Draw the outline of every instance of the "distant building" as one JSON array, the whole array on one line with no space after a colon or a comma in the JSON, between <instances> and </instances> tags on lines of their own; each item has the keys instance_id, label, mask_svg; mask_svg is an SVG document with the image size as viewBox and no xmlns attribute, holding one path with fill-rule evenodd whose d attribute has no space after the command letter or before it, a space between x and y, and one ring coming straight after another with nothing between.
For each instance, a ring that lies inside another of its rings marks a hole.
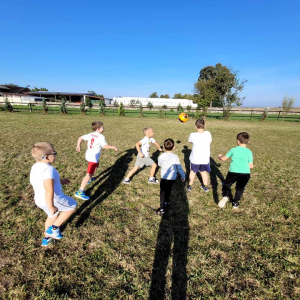
<instances>
[{"instance_id":1,"label":"distant building","mask_svg":"<svg viewBox=\"0 0 300 300\"><path fill-rule=\"evenodd\" d=\"M122 102L124 106L129 106L131 100L139 101L143 106L148 106L146 105L150 102L152 103L154 107L160 107L165 105L168 107L176 107L180 104L183 108L186 108L186 106L191 106L192 108L196 108L197 106L192 100L184 99L180 99L160 98L154 98L134 97L114 97L112 102L116 101L119 105Z\"/></svg>"}]
</instances>

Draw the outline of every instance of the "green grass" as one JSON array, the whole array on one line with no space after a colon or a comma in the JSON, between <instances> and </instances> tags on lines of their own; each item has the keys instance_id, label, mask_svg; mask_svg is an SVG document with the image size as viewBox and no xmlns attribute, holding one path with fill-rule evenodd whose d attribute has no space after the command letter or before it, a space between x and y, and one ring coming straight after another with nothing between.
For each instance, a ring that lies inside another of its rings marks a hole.
<instances>
[{"instance_id":1,"label":"green grass","mask_svg":"<svg viewBox=\"0 0 300 300\"><path fill-rule=\"evenodd\" d=\"M193 191L187 194L182 183L176 182L172 195L172 204L168 218L161 219L153 212L159 205L159 187L147 184L149 168L142 170L134 177L130 186L121 183L128 170L133 167L135 159L134 144L143 137L142 130L145 126L153 126L155 133L154 137L161 145L163 140L170 137L177 141L175 152L179 157L184 168L188 161L190 147L187 142L188 136L194 130L193 119L183 125L175 119L105 117L101 118L105 125L104 135L109 143L118 147L120 152L103 151L97 173L97 180L87 189L93 200L88 202L78 201L77 212L63 227L65 237L43 250L40 246L46 214L34 205L32 188L29 183L30 168L34 162L30 154L31 144L40 141L53 142L58 155L55 165L62 178L70 178L71 184L63 188L67 195L73 195L86 171L84 151L78 154L75 150L78 137L91 131L90 124L97 116L1 113L0 117L1 130L0 141L1 186L0 195L0 299L220 299L300 299L299 263L300 225L299 217L300 177L299 167L300 155L299 123L286 122L260 122L207 120L207 128L212 134L211 158L217 162L217 155L235 146L235 137L238 132L247 131L251 136L250 148L254 155L254 168L238 211L233 211L229 203L223 210L216 205L221 195L221 178L227 174L229 163L212 164L211 182L213 186L211 193L200 191L200 183L196 182Z\"/></svg>"}]
</instances>

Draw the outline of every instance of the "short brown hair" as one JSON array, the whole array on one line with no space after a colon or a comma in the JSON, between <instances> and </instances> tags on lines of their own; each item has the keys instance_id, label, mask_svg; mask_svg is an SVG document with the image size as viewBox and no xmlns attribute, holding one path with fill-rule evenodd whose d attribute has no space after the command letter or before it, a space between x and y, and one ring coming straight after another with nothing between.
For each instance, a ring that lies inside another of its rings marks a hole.
<instances>
[{"instance_id":1,"label":"short brown hair","mask_svg":"<svg viewBox=\"0 0 300 300\"><path fill-rule=\"evenodd\" d=\"M237 139L240 143L244 144L248 144L250 140L250 135L246 132L242 132L237 135Z\"/></svg>"},{"instance_id":2,"label":"short brown hair","mask_svg":"<svg viewBox=\"0 0 300 300\"><path fill-rule=\"evenodd\" d=\"M166 139L164 142L164 148L168 151L169 151L173 150L175 142L174 144L174 140L169 138L170 139Z\"/></svg>"},{"instance_id":3,"label":"short brown hair","mask_svg":"<svg viewBox=\"0 0 300 300\"><path fill-rule=\"evenodd\" d=\"M41 161L45 155L46 155L54 149L54 145L48 142L39 142L32 145L31 153L33 157L36 161Z\"/></svg>"},{"instance_id":4,"label":"short brown hair","mask_svg":"<svg viewBox=\"0 0 300 300\"><path fill-rule=\"evenodd\" d=\"M92 124L92 128L95 132L98 128L99 130L102 126L103 128L103 123L99 121L93 121Z\"/></svg>"},{"instance_id":5,"label":"short brown hair","mask_svg":"<svg viewBox=\"0 0 300 300\"><path fill-rule=\"evenodd\" d=\"M203 119L199 119L197 120L196 120L195 125L198 129L202 129L200 128L204 129L205 127L205 120Z\"/></svg>"}]
</instances>

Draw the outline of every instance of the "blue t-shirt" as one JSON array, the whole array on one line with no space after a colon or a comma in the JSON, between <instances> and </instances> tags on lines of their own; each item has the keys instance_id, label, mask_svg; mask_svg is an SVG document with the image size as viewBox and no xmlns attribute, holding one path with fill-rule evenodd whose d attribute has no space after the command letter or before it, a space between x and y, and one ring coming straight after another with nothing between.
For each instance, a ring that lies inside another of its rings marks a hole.
<instances>
[{"instance_id":1,"label":"blue t-shirt","mask_svg":"<svg viewBox=\"0 0 300 300\"><path fill-rule=\"evenodd\" d=\"M250 170L249 163L253 163L253 156L252 152L248 148L240 146L237 146L237 147L230 149L226 155L226 156L231 158L231 164L230 162L229 172L240 173L250 173Z\"/></svg>"}]
</instances>

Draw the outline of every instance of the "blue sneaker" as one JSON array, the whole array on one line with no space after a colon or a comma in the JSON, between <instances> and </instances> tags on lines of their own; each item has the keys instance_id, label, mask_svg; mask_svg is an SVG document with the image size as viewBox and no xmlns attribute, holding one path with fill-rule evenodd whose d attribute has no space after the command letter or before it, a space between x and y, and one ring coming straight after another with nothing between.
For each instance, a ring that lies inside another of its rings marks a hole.
<instances>
[{"instance_id":1,"label":"blue sneaker","mask_svg":"<svg viewBox=\"0 0 300 300\"><path fill-rule=\"evenodd\" d=\"M88 181L87 185L88 185L95 181L96 179L97 178L93 177Z\"/></svg>"},{"instance_id":2,"label":"blue sneaker","mask_svg":"<svg viewBox=\"0 0 300 300\"><path fill-rule=\"evenodd\" d=\"M42 241L41 247L42 246L44 246L45 247L49 245L52 240L52 238L50 237L44 237Z\"/></svg>"},{"instance_id":3,"label":"blue sneaker","mask_svg":"<svg viewBox=\"0 0 300 300\"><path fill-rule=\"evenodd\" d=\"M192 191L192 187L189 185L188 185L187 189L190 193Z\"/></svg>"},{"instance_id":4,"label":"blue sneaker","mask_svg":"<svg viewBox=\"0 0 300 300\"><path fill-rule=\"evenodd\" d=\"M56 239L62 239L63 237L62 233L60 231L59 227L55 228L52 227L54 226L50 226L46 231L47 237L50 237Z\"/></svg>"},{"instance_id":5,"label":"blue sneaker","mask_svg":"<svg viewBox=\"0 0 300 300\"><path fill-rule=\"evenodd\" d=\"M76 197L82 200L86 200L85 201L90 199L90 197L86 195L84 191L82 192L80 192L79 190L75 193L75 197Z\"/></svg>"}]
</instances>

